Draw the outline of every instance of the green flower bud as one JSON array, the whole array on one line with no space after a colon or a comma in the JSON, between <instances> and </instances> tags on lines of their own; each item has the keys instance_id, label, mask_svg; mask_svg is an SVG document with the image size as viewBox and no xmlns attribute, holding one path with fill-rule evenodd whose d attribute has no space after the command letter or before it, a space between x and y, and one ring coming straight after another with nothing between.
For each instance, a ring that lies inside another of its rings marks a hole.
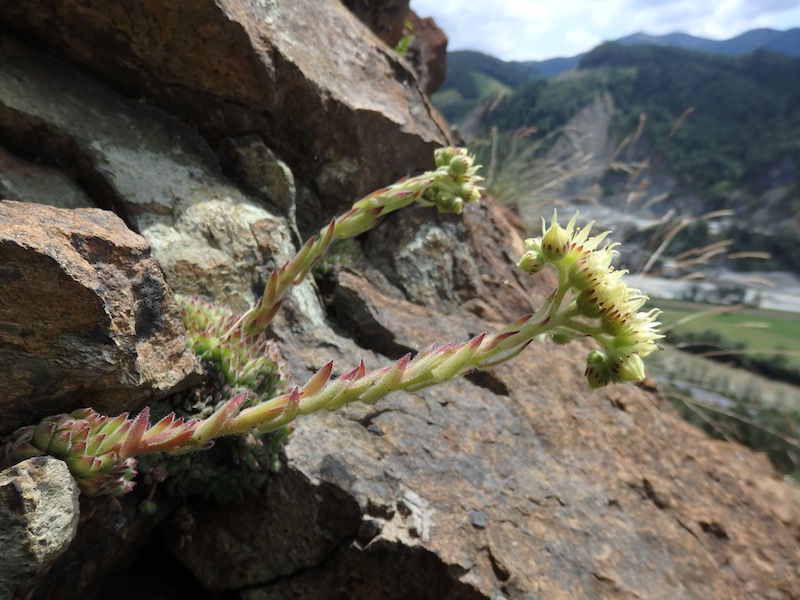
<instances>
[{"instance_id":1,"label":"green flower bud","mask_svg":"<svg viewBox=\"0 0 800 600\"><path fill-rule=\"evenodd\" d=\"M454 156L449 163L450 173L455 177L466 175L472 164L472 160L465 154L461 153Z\"/></svg>"},{"instance_id":2,"label":"green flower bud","mask_svg":"<svg viewBox=\"0 0 800 600\"><path fill-rule=\"evenodd\" d=\"M452 147L446 147L435 150L434 155L434 159L436 167L445 167L449 166L456 154L456 149Z\"/></svg>"},{"instance_id":3,"label":"green flower bud","mask_svg":"<svg viewBox=\"0 0 800 600\"><path fill-rule=\"evenodd\" d=\"M613 381L613 375L607 364L607 355L599 350L592 350L587 357L587 365L585 373L590 389L596 389L605 386Z\"/></svg>"},{"instance_id":4,"label":"green flower bud","mask_svg":"<svg viewBox=\"0 0 800 600\"><path fill-rule=\"evenodd\" d=\"M559 345L565 345L569 343L574 339L572 335L564 332L555 332L551 337L553 342Z\"/></svg>"},{"instance_id":5,"label":"green flower bud","mask_svg":"<svg viewBox=\"0 0 800 600\"><path fill-rule=\"evenodd\" d=\"M635 353L631 353L617 359L616 363L613 365L612 369L615 373L617 381L626 382L633 382L645 380L646 375L643 361L639 355Z\"/></svg>"},{"instance_id":6,"label":"green flower bud","mask_svg":"<svg viewBox=\"0 0 800 600\"><path fill-rule=\"evenodd\" d=\"M539 272L543 269L547 262L542 252L540 238L530 238L525 241L527 250L520 259L516 266L528 273L534 274Z\"/></svg>"},{"instance_id":7,"label":"green flower bud","mask_svg":"<svg viewBox=\"0 0 800 600\"><path fill-rule=\"evenodd\" d=\"M554 262L561 260L569 253L570 247L570 236L567 231L554 221L553 224L543 235L541 245L543 255L548 259Z\"/></svg>"}]
</instances>

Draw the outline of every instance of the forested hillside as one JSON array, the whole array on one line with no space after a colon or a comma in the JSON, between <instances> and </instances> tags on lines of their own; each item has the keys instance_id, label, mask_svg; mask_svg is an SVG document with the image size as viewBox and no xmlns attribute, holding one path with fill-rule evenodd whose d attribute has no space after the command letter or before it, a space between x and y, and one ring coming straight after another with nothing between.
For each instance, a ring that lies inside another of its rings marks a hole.
<instances>
[{"instance_id":1,"label":"forested hillside","mask_svg":"<svg viewBox=\"0 0 800 600\"><path fill-rule=\"evenodd\" d=\"M616 126L622 130L634 126L639 114L647 114L650 130L648 134L656 140L666 138L678 117L687 110L692 111L687 121L665 147L665 160L670 170L685 184L702 192L712 208L724 206L734 189L756 192L767 183L763 179L789 161L796 169L800 164L800 60L761 50L741 57L724 57L676 49L650 46L628 47L607 43L584 57L580 64L581 69L595 74L595 81L605 79L604 85L613 95L618 106Z\"/></svg>"},{"instance_id":2,"label":"forested hillside","mask_svg":"<svg viewBox=\"0 0 800 600\"><path fill-rule=\"evenodd\" d=\"M694 198L696 213L725 208L734 209L740 218L728 233L753 250L770 250L776 257L771 264L761 264L759 268L798 268L800 253L793 242L797 235L769 236L777 223L790 224L800 212L800 58L760 50L741 56L727 56L663 46L608 43L583 56L576 70L556 78L533 77L499 99L493 95L490 109L485 105L471 123L471 133L484 138L496 127L501 142L521 128L535 127L539 141L556 132L597 96L607 93L614 100L610 134L620 140L636 131L643 115L645 119L635 159L650 158L654 169L673 177L678 185L673 195ZM735 227L738 221L748 227Z\"/></svg>"}]
</instances>

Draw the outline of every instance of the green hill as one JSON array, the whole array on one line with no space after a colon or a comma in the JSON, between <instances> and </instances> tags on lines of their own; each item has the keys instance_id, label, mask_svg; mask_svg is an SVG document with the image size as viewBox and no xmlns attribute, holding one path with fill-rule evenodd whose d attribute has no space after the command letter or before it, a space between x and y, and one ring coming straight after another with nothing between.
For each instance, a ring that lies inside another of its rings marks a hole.
<instances>
[{"instance_id":1,"label":"green hill","mask_svg":"<svg viewBox=\"0 0 800 600\"><path fill-rule=\"evenodd\" d=\"M455 123L469 113L480 101L513 91L525 82L537 76L536 72L528 63L507 62L479 52L469 51L448 52L447 59L447 74L442 86L434 96L434 100L441 111L449 121Z\"/></svg>"},{"instance_id":2,"label":"green hill","mask_svg":"<svg viewBox=\"0 0 800 600\"><path fill-rule=\"evenodd\" d=\"M595 74L586 81L593 89L610 91L616 103L615 126L620 133L635 128L640 114L648 115L647 135L654 144L669 137L676 120L687 110L692 111L687 120L664 146L662 159L664 168L684 186L700 193L707 209L732 208L745 211L757 208L760 189L770 185L770 175L787 163L792 171L800 171L800 59L760 50L740 57L721 56L673 48L604 44L585 56L580 63L580 70ZM800 197L796 189L778 216L785 219L800 211ZM738 192L736 206L730 206L733 193Z\"/></svg>"},{"instance_id":3,"label":"green hill","mask_svg":"<svg viewBox=\"0 0 800 600\"><path fill-rule=\"evenodd\" d=\"M614 100L610 135L619 140L636 130L641 115L646 115L646 126L638 144L639 154L628 159L650 159L654 170L672 177L678 184L672 195L682 206L663 202L664 209L674 206L693 215L719 209L733 209L737 215L726 234L738 240L737 249L772 251L774 260L750 265L754 268L777 268L797 271L800 264L796 227L800 210L800 59L762 50L739 56L721 55L672 47L607 43L583 56L576 70L556 78L531 77L513 89L512 83L522 78L521 66L515 65L517 80L504 74L503 98L486 105L470 123L470 131L475 138L487 138L494 127L501 145L508 144L514 131L533 126L540 141L559 130L594 99L607 93ZM478 98L491 96L489 83L473 76ZM694 242L709 241L707 232ZM501 80L486 73L487 81Z\"/></svg>"}]
</instances>

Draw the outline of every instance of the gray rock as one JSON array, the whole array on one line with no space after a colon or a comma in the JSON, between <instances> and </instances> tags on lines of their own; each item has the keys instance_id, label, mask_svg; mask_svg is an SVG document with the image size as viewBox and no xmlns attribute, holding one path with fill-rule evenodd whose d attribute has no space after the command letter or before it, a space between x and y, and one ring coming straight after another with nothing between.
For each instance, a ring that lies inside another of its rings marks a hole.
<instances>
[{"instance_id":1,"label":"gray rock","mask_svg":"<svg viewBox=\"0 0 800 600\"><path fill-rule=\"evenodd\" d=\"M38 457L24 461L0 473L0 546L2 553L0 564L0 598L11 598L28 589L34 577L44 572L66 548L75 536L79 519L78 488L65 463L50 457Z\"/></svg>"},{"instance_id":2,"label":"gray rock","mask_svg":"<svg viewBox=\"0 0 800 600\"><path fill-rule=\"evenodd\" d=\"M31 201L56 206L62 208L90 208L95 207L91 200L75 182L57 169L31 163L12 154L0 148L0 198L12 198L19 201Z\"/></svg>"},{"instance_id":3,"label":"gray rock","mask_svg":"<svg viewBox=\"0 0 800 600\"><path fill-rule=\"evenodd\" d=\"M37 152L57 162L74 160L79 155L82 180L94 182L86 192L99 204L120 207L135 229L146 237L173 290L182 293L202 294L240 310L248 307L254 300L253 290L259 286L266 257L286 257L291 248L291 234L285 220L268 213L258 202L248 197L221 175L216 159L205 141L189 128L157 110L125 99L64 65L30 51L29 47L7 40L0 61L0 104L8 108L10 116L3 125L20 146L34 138L43 120L54 133L40 143ZM73 147L76 155L59 156L66 143ZM66 97L73 99L68 103L57 100Z\"/></svg>"}]
</instances>

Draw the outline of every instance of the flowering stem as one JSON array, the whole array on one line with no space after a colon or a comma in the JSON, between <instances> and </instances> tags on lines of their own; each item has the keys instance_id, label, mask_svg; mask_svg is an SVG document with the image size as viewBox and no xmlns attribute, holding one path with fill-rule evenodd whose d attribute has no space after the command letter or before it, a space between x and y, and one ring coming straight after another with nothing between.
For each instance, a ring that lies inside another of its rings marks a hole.
<instances>
[{"instance_id":1,"label":"flowering stem","mask_svg":"<svg viewBox=\"0 0 800 600\"><path fill-rule=\"evenodd\" d=\"M279 427L299 414L307 414L323 409L333 410L349 403L359 401L371 404L396 390L415 391L453 379L477 369L493 367L514 357L534 339L562 326L561 319L544 316L540 313L536 315L527 315L492 335L482 334L462 343L428 347L412 357L409 353L391 366L367 373L362 362L357 368L335 380L329 381L333 363L328 364L313 377L314 382L266 402L243 410L222 427L220 434L242 433L256 428L265 432Z\"/></svg>"},{"instance_id":2,"label":"flowering stem","mask_svg":"<svg viewBox=\"0 0 800 600\"><path fill-rule=\"evenodd\" d=\"M406 180L364 198L306 243L292 260L271 274L261 301L241 317L199 301L186 303L186 318L194 332L193 347L202 357L216 358L227 383L237 390L207 418L184 420L171 414L151 427L147 407L136 417L107 417L88 409L46 419L37 425L20 429L13 435L0 459L10 464L45 453L64 459L86 495L122 494L133 488L137 455L155 452L180 453L206 448L219 436L274 431L301 415L324 409L333 410L357 400L371 405L395 390L412 392L462 376L476 369L489 369L516 356L533 341L549 336L560 345L580 336L591 336L601 349L589 352L585 374L590 388L645 378L642 358L656 349L658 311L638 312L647 299L636 290L628 289L620 273L610 265L615 253L613 243L597 248L607 234L589 237L591 223L583 230L576 229L574 216L564 230L554 218L549 229L543 224L543 237L526 240L527 250L517 265L530 274L550 265L558 272L558 284L537 313L523 316L492 334L485 333L464 342L428 346L412 358L410 353L388 366L368 373L362 360L356 368L332 381L333 362L329 362L304 384L272 399L261 385L278 370L263 329L276 313L287 290L302 279L334 240L351 236L375 226L382 216L413 202L437 206L440 211L459 212L464 202L476 200L480 193L471 159L462 151L446 149L436 153L437 171Z\"/></svg>"},{"instance_id":3,"label":"flowering stem","mask_svg":"<svg viewBox=\"0 0 800 600\"><path fill-rule=\"evenodd\" d=\"M334 219L315 236L309 239L295 256L280 268L274 270L269 277L263 294L252 307L237 320L222 339L229 337L240 328L249 333L263 331L275 317L286 294L291 287L302 282L316 262L323 256L334 241L359 235L377 226L385 216L415 202L427 206L436 206L440 212L460 213L464 203L478 201L483 191L478 184L481 179L476 173L478 167L473 166L473 158L462 149L444 148L435 152L436 169L415 177L405 179L371 194L355 203L349 211Z\"/></svg>"}]
</instances>

